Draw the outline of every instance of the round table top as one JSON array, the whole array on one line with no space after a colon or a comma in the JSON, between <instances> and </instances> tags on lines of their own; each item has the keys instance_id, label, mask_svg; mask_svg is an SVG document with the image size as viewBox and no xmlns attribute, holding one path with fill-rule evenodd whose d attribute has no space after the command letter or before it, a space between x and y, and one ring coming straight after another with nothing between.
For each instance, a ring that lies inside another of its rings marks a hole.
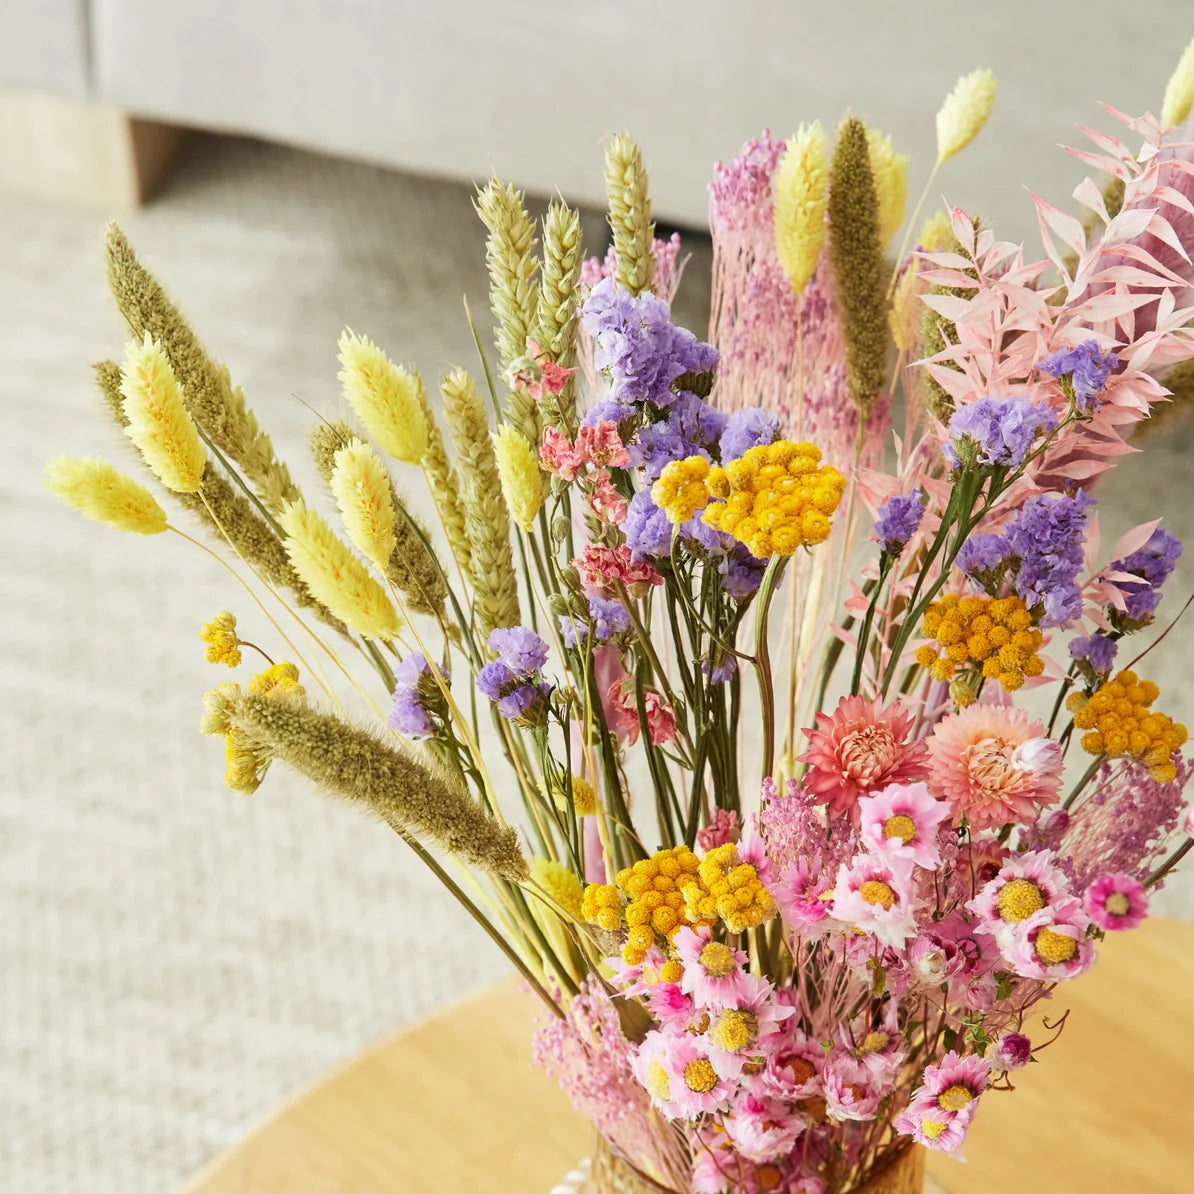
<instances>
[{"instance_id":1,"label":"round table top","mask_svg":"<svg viewBox=\"0 0 1194 1194\"><path fill-rule=\"evenodd\" d=\"M187 1194L543 1194L588 1152L591 1132L556 1086L530 1059L529 1035L540 1014L539 1004L510 981L410 1027L330 1075L225 1154L191 1184ZM966 1142L967 1165L930 1154L929 1171L953 1194L1064 1194L1111 1191L1186 1194L1194 1187L1194 1135L1188 1097L1194 1089L1194 1052L1186 1037L1194 988L1194 925L1157 920L1101 943L1099 962L1089 974L1059 988L1047 1012L1053 1018L1072 1008L1065 1030L1041 1061L1015 1076L1017 1092L988 1094Z\"/></svg>"}]
</instances>

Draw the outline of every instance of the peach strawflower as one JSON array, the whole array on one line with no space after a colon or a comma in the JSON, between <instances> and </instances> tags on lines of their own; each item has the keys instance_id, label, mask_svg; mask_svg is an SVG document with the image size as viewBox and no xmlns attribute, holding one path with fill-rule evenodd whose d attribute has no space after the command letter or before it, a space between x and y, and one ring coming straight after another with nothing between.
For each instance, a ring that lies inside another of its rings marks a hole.
<instances>
[{"instance_id":1,"label":"peach strawflower","mask_svg":"<svg viewBox=\"0 0 1194 1194\"><path fill-rule=\"evenodd\" d=\"M1061 780L1061 752L1051 748L1043 725L1011 706L973 705L942 719L928 741L930 788L953 806L955 825L965 815L972 830L999 828L1008 824L1031 824L1041 809L1056 800Z\"/></svg>"},{"instance_id":2,"label":"peach strawflower","mask_svg":"<svg viewBox=\"0 0 1194 1194\"><path fill-rule=\"evenodd\" d=\"M857 800L894 783L905 783L923 778L927 771L925 743L908 740L914 717L896 704L884 710L878 700L872 702L857 695L842 697L832 715L816 714L816 729L804 731L811 747L799 759L808 765L803 783L815 802L828 805L830 815L849 814L854 822L858 822Z\"/></svg>"}]
</instances>

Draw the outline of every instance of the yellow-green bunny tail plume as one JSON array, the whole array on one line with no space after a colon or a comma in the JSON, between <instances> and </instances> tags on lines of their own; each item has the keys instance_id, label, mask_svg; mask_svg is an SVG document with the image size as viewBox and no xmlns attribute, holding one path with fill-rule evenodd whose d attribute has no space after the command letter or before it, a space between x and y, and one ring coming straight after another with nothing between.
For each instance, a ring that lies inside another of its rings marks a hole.
<instances>
[{"instance_id":1,"label":"yellow-green bunny tail plume","mask_svg":"<svg viewBox=\"0 0 1194 1194\"><path fill-rule=\"evenodd\" d=\"M936 125L938 154L937 165L941 165L970 144L986 124L994 105L996 96L996 82L994 74L988 69L979 69L960 77L938 111Z\"/></svg>"},{"instance_id":2,"label":"yellow-green bunny tail plume","mask_svg":"<svg viewBox=\"0 0 1194 1194\"><path fill-rule=\"evenodd\" d=\"M1182 124L1186 121L1194 104L1194 37L1185 48L1173 73L1167 83L1162 104L1160 117L1162 126L1172 126Z\"/></svg>"},{"instance_id":3,"label":"yellow-green bunny tail plume","mask_svg":"<svg viewBox=\"0 0 1194 1194\"><path fill-rule=\"evenodd\" d=\"M345 329L339 340L340 380L344 396L370 435L386 452L405 463L419 464L427 447L427 426L417 396L419 382L414 371L392 363L386 353L368 339Z\"/></svg>"},{"instance_id":4,"label":"yellow-green bunny tail plume","mask_svg":"<svg viewBox=\"0 0 1194 1194\"><path fill-rule=\"evenodd\" d=\"M504 425L492 436L497 468L502 489L511 517L524 532L531 533L534 528L534 521L543 503L543 476L537 455L523 436L511 426Z\"/></svg>"},{"instance_id":5,"label":"yellow-green bunny tail plume","mask_svg":"<svg viewBox=\"0 0 1194 1194\"><path fill-rule=\"evenodd\" d=\"M61 501L82 513L85 517L120 530L146 535L159 533L167 529L167 515L149 491L106 461L96 458L81 458L62 456L48 462L44 470L46 487Z\"/></svg>"},{"instance_id":6,"label":"yellow-green bunny tail plume","mask_svg":"<svg viewBox=\"0 0 1194 1194\"><path fill-rule=\"evenodd\" d=\"M895 153L891 137L869 128L867 132L871 167L878 203L880 240L882 245L887 245L903 223L907 198L907 178L908 156Z\"/></svg>"},{"instance_id":7,"label":"yellow-green bunny tail plume","mask_svg":"<svg viewBox=\"0 0 1194 1194\"><path fill-rule=\"evenodd\" d=\"M395 529L396 516L390 493L390 480L380 459L372 448L359 439L354 439L336 451L329 485L341 514L345 528L354 545L385 574L396 546Z\"/></svg>"},{"instance_id":8,"label":"yellow-green bunny tail plume","mask_svg":"<svg viewBox=\"0 0 1194 1194\"><path fill-rule=\"evenodd\" d=\"M774 235L777 257L795 292L800 294L813 275L825 236L825 217L828 200L825 132L818 121L808 125L803 124L788 141L787 146L777 165L772 182Z\"/></svg>"}]
</instances>

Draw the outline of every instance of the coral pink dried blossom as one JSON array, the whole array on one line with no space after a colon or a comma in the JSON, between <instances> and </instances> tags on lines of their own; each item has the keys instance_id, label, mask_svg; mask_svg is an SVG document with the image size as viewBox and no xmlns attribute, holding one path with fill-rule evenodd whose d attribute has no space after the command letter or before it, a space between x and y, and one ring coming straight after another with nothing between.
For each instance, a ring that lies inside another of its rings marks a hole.
<instances>
[{"instance_id":1,"label":"coral pink dried blossom","mask_svg":"<svg viewBox=\"0 0 1194 1194\"><path fill-rule=\"evenodd\" d=\"M1056 800L1061 780L1060 757L1051 751L1021 750L1025 745L1045 737L1045 726L1013 707L975 704L941 720L928 741L930 787L953 806L955 824L965 815L972 829L1000 828L1007 824L1031 824L1041 809Z\"/></svg>"},{"instance_id":2,"label":"coral pink dried blossom","mask_svg":"<svg viewBox=\"0 0 1194 1194\"><path fill-rule=\"evenodd\" d=\"M626 677L614 683L609 692L609 699L614 711L614 730L631 745L637 742L641 726L636 691L636 682L633 677ZM676 726L674 713L659 692L652 688L646 688L641 695L650 739L653 745L663 745L675 739Z\"/></svg>"},{"instance_id":3,"label":"coral pink dried blossom","mask_svg":"<svg viewBox=\"0 0 1194 1194\"><path fill-rule=\"evenodd\" d=\"M894 783L906 783L923 777L927 771L925 743L909 740L914 717L896 704L884 710L878 701L871 702L859 696L842 697L832 715L817 713L815 729L805 731L810 747L799 759L808 765L804 783L817 803L827 804L830 815L849 813L854 824L858 823L857 800Z\"/></svg>"},{"instance_id":4,"label":"coral pink dried blossom","mask_svg":"<svg viewBox=\"0 0 1194 1194\"><path fill-rule=\"evenodd\" d=\"M609 525L620 525L626 518L628 507L627 501L612 484L608 471L602 468L589 473L585 482L591 486L588 496L589 506L601 521Z\"/></svg>"},{"instance_id":5,"label":"coral pink dried blossom","mask_svg":"<svg viewBox=\"0 0 1194 1194\"><path fill-rule=\"evenodd\" d=\"M647 560L635 561L629 548L622 544L615 548L586 544L581 556L573 561L586 585L610 590L619 583L625 586L632 596L642 596L650 587L662 584L662 578Z\"/></svg>"}]
</instances>

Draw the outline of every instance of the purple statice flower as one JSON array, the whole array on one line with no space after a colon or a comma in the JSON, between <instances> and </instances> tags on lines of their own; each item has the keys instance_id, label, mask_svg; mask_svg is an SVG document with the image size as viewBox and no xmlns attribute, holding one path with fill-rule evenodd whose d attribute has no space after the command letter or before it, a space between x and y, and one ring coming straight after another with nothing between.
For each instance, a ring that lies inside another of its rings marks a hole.
<instances>
[{"instance_id":1,"label":"purple statice flower","mask_svg":"<svg viewBox=\"0 0 1194 1194\"><path fill-rule=\"evenodd\" d=\"M1110 566L1111 571L1130 573L1141 578L1139 582L1122 581L1116 583L1125 596L1126 608L1123 615L1132 623L1145 623L1150 622L1162 596L1161 588L1172 573L1183 550L1181 540L1158 526L1143 547L1124 558L1113 562ZM1119 611L1112 611L1113 619Z\"/></svg>"},{"instance_id":2,"label":"purple statice flower","mask_svg":"<svg viewBox=\"0 0 1194 1194\"><path fill-rule=\"evenodd\" d=\"M957 567L968 576L993 592L999 585L1004 565L1009 561L1010 549L1003 534L981 533L972 536L964 543L955 560Z\"/></svg>"},{"instance_id":3,"label":"purple statice flower","mask_svg":"<svg viewBox=\"0 0 1194 1194\"><path fill-rule=\"evenodd\" d=\"M589 618L596 641L603 642L615 635L628 631L631 625L629 615L620 602L594 595L588 599ZM590 625L583 620L567 615L560 615L558 619L565 647L576 647L588 637Z\"/></svg>"},{"instance_id":4,"label":"purple statice flower","mask_svg":"<svg viewBox=\"0 0 1194 1194\"><path fill-rule=\"evenodd\" d=\"M743 600L753 595L758 589L767 566L766 561L755 558L741 543L734 543L733 547L721 558L718 569L723 580L726 593L735 600Z\"/></svg>"},{"instance_id":5,"label":"purple statice flower","mask_svg":"<svg viewBox=\"0 0 1194 1194\"><path fill-rule=\"evenodd\" d=\"M528 722L539 720L537 714L543 709L546 699L550 692L550 686L545 682L536 683L520 683L511 688L495 701L499 713L508 720Z\"/></svg>"},{"instance_id":6,"label":"purple statice flower","mask_svg":"<svg viewBox=\"0 0 1194 1194\"><path fill-rule=\"evenodd\" d=\"M924 513L924 493L917 489L906 495L896 495L880 506L874 526L873 538L879 542L884 553L896 556L917 531Z\"/></svg>"},{"instance_id":7,"label":"purple statice flower","mask_svg":"<svg viewBox=\"0 0 1194 1194\"><path fill-rule=\"evenodd\" d=\"M732 655L726 655L719 663L713 664L707 659L702 665L702 672L708 677L710 684L720 684L729 681L738 672L738 667L736 657Z\"/></svg>"},{"instance_id":8,"label":"purple statice flower","mask_svg":"<svg viewBox=\"0 0 1194 1194\"><path fill-rule=\"evenodd\" d=\"M742 457L752 448L773 443L778 433L778 418L774 413L755 407L747 407L734 412L728 418L719 442L720 458L723 463Z\"/></svg>"},{"instance_id":9,"label":"purple statice flower","mask_svg":"<svg viewBox=\"0 0 1194 1194\"><path fill-rule=\"evenodd\" d=\"M1010 521L1004 535L1009 553L1016 561L1014 589L1028 606L1044 606L1040 624L1045 627L1061 625L1080 616L1082 603L1077 577L1083 566L1085 536L1091 510L1096 503L1082 490L1074 497L1041 494L1029 499Z\"/></svg>"},{"instance_id":10,"label":"purple statice flower","mask_svg":"<svg viewBox=\"0 0 1194 1194\"><path fill-rule=\"evenodd\" d=\"M519 681L519 676L501 660L495 660L485 664L478 673L476 679L476 687L483 695L492 701L500 699L504 691Z\"/></svg>"},{"instance_id":11,"label":"purple statice flower","mask_svg":"<svg viewBox=\"0 0 1194 1194\"><path fill-rule=\"evenodd\" d=\"M522 626L508 627L493 630L487 641L488 648L497 654L498 660L514 673L525 676L538 672L546 663L548 656L548 646L534 631Z\"/></svg>"},{"instance_id":12,"label":"purple statice flower","mask_svg":"<svg viewBox=\"0 0 1194 1194\"><path fill-rule=\"evenodd\" d=\"M1101 352L1097 341L1089 340L1075 348L1056 352L1041 360L1037 366L1040 370L1058 379L1068 377L1076 407L1080 412L1085 413L1097 408L1109 376L1119 363L1116 352Z\"/></svg>"},{"instance_id":13,"label":"purple statice flower","mask_svg":"<svg viewBox=\"0 0 1194 1194\"><path fill-rule=\"evenodd\" d=\"M952 467L976 464L1017 468L1024 462L1039 435L1057 426L1057 417L1049 407L1021 398L1001 398L987 397L955 410L948 424L949 443L942 448Z\"/></svg>"},{"instance_id":14,"label":"purple statice flower","mask_svg":"<svg viewBox=\"0 0 1194 1194\"><path fill-rule=\"evenodd\" d=\"M1069 644L1069 653L1072 659L1080 664L1085 664L1095 676L1103 677L1109 674L1113 666L1118 650L1117 641L1099 633L1072 639Z\"/></svg>"},{"instance_id":15,"label":"purple statice flower","mask_svg":"<svg viewBox=\"0 0 1194 1194\"><path fill-rule=\"evenodd\" d=\"M443 699L425 656L420 653L412 653L402 660L394 670L395 684L392 707L387 722L388 727L413 738L424 738L433 734L436 729L430 713L438 712ZM444 681L450 680L450 672L445 668L440 668Z\"/></svg>"},{"instance_id":16,"label":"purple statice flower","mask_svg":"<svg viewBox=\"0 0 1194 1194\"><path fill-rule=\"evenodd\" d=\"M655 481L666 465L674 460L698 455L710 460L726 425L727 416L692 394L682 391L666 411L663 418L642 427L628 445L632 466L643 468L647 483Z\"/></svg>"},{"instance_id":17,"label":"purple statice flower","mask_svg":"<svg viewBox=\"0 0 1194 1194\"><path fill-rule=\"evenodd\" d=\"M587 411L581 421L582 425L595 427L599 422L608 421L620 425L633 417L635 413L633 408L623 403L610 399L603 399L594 403Z\"/></svg>"},{"instance_id":18,"label":"purple statice flower","mask_svg":"<svg viewBox=\"0 0 1194 1194\"><path fill-rule=\"evenodd\" d=\"M672 537L672 526L665 512L653 503L649 490L645 489L636 493L630 500L626 517L621 528L626 537L626 541L636 558L665 556L669 553Z\"/></svg>"},{"instance_id":19,"label":"purple statice flower","mask_svg":"<svg viewBox=\"0 0 1194 1194\"><path fill-rule=\"evenodd\" d=\"M667 408L676 400L670 385L687 372L708 372L716 369L718 353L711 345L701 342L692 332L671 323L669 304L647 291L637 297L618 287L613 278L605 278L592 290L581 310L582 322L597 344L593 363L608 376L610 388L609 397L621 403Z\"/></svg>"}]
</instances>

